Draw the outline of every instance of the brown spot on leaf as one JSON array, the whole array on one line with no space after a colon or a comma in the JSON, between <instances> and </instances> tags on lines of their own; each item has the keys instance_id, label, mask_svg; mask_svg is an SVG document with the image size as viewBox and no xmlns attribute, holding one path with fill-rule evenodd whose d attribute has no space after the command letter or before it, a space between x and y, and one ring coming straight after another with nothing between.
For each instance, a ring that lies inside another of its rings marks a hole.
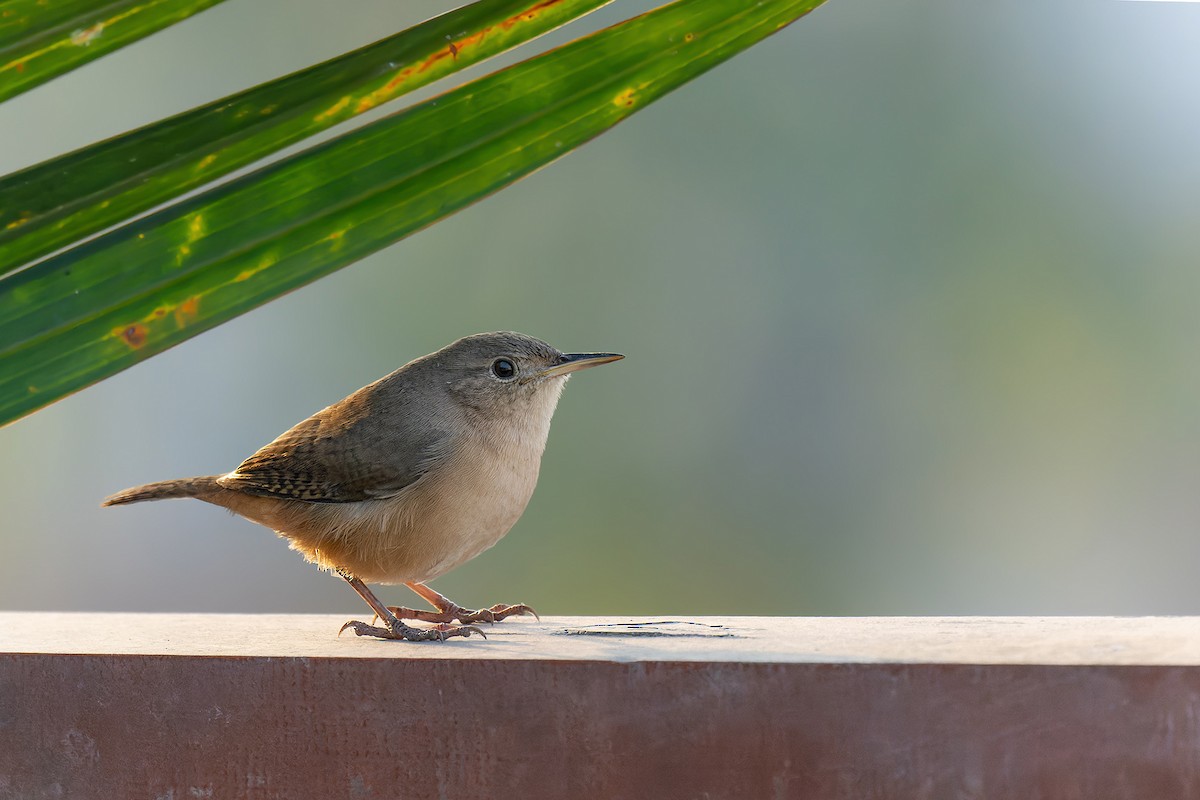
<instances>
[{"instance_id":1,"label":"brown spot on leaf","mask_svg":"<svg viewBox=\"0 0 1200 800\"><path fill-rule=\"evenodd\" d=\"M118 329L117 333L131 348L138 349L144 345L148 334L147 328L143 325L139 323L134 323L122 329Z\"/></svg>"},{"instance_id":2,"label":"brown spot on leaf","mask_svg":"<svg viewBox=\"0 0 1200 800\"><path fill-rule=\"evenodd\" d=\"M423 73L435 65L440 61L448 57L451 57L449 48L445 48L436 52L430 56L418 67L418 71Z\"/></svg>"},{"instance_id":3,"label":"brown spot on leaf","mask_svg":"<svg viewBox=\"0 0 1200 800\"><path fill-rule=\"evenodd\" d=\"M531 21L537 17L543 10L560 4L563 0L544 0L539 3L499 24L503 29L507 30L522 21Z\"/></svg>"},{"instance_id":4,"label":"brown spot on leaf","mask_svg":"<svg viewBox=\"0 0 1200 800\"><path fill-rule=\"evenodd\" d=\"M192 321L198 316L199 308L199 296L193 296L188 298L176 306L174 315L177 325L182 328Z\"/></svg>"},{"instance_id":5,"label":"brown spot on leaf","mask_svg":"<svg viewBox=\"0 0 1200 800\"><path fill-rule=\"evenodd\" d=\"M635 105L637 96L634 88L626 88L617 94L612 101L615 106L622 107L631 107Z\"/></svg>"},{"instance_id":6,"label":"brown spot on leaf","mask_svg":"<svg viewBox=\"0 0 1200 800\"><path fill-rule=\"evenodd\" d=\"M386 84L385 89L388 91L393 91L403 83L412 72L414 68L406 67L399 72Z\"/></svg>"}]
</instances>

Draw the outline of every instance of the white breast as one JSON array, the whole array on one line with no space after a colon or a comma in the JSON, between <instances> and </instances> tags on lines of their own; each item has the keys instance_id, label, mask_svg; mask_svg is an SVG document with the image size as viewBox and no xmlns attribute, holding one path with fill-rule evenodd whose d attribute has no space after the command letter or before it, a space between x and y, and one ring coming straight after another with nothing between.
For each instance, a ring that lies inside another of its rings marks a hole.
<instances>
[{"instance_id":1,"label":"white breast","mask_svg":"<svg viewBox=\"0 0 1200 800\"><path fill-rule=\"evenodd\" d=\"M522 514L534 490L552 418L565 377L536 394L537 404L519 417L519 424L501 427L469 425L447 460L403 493L387 501L374 501L370 520L362 519L362 525L376 528L379 544L371 565L360 565L357 574L367 582L394 583L430 580L484 552L508 532Z\"/></svg>"}]
</instances>

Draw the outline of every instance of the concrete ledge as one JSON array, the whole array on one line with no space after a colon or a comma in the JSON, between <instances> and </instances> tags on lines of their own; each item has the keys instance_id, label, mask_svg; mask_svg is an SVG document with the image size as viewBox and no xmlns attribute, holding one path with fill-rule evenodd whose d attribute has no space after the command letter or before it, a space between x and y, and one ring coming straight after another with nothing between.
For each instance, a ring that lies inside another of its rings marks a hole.
<instances>
[{"instance_id":1,"label":"concrete ledge","mask_svg":"<svg viewBox=\"0 0 1200 800\"><path fill-rule=\"evenodd\" d=\"M66 614L0 613L0 798L370 798L695 798L1081 797L1182 798L1200 795L1200 618L699 618L514 620L488 630L490 637L419 645L335 637L341 616Z\"/></svg>"}]
</instances>

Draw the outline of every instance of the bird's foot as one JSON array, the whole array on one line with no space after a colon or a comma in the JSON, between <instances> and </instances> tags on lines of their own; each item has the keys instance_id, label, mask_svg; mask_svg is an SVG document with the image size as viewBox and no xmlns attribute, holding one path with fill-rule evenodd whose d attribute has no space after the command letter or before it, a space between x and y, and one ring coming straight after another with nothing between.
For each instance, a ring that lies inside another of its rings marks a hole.
<instances>
[{"instance_id":1,"label":"bird's foot","mask_svg":"<svg viewBox=\"0 0 1200 800\"><path fill-rule=\"evenodd\" d=\"M482 630L472 625L458 625L440 624L432 628L417 628L406 625L397 618L391 620L384 620L386 627L377 626L354 620L346 622L339 631L339 636L347 629L352 629L357 636L370 636L383 639L414 641L444 641L448 638L457 636L468 637L474 633L486 638Z\"/></svg>"},{"instance_id":2,"label":"bird's foot","mask_svg":"<svg viewBox=\"0 0 1200 800\"><path fill-rule=\"evenodd\" d=\"M447 623L455 621L468 625L479 622L493 623L501 621L511 616L531 615L540 621L538 614L529 606L525 604L506 605L496 604L487 609L469 610L447 600L445 606L436 611L417 610L404 607L387 606L388 610L398 618L440 623Z\"/></svg>"}]
</instances>

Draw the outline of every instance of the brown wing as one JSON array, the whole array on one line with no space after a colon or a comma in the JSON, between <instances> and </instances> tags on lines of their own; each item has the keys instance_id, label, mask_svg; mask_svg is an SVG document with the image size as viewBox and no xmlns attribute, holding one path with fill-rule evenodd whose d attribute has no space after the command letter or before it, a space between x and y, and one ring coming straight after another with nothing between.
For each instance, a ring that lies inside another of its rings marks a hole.
<instances>
[{"instance_id":1,"label":"brown wing","mask_svg":"<svg viewBox=\"0 0 1200 800\"><path fill-rule=\"evenodd\" d=\"M444 455L450 436L428 414L428 405L394 392L380 393L374 384L303 421L244 461L235 471L217 480L225 488L257 495L322 503L351 502L390 497L416 481Z\"/></svg>"}]
</instances>

